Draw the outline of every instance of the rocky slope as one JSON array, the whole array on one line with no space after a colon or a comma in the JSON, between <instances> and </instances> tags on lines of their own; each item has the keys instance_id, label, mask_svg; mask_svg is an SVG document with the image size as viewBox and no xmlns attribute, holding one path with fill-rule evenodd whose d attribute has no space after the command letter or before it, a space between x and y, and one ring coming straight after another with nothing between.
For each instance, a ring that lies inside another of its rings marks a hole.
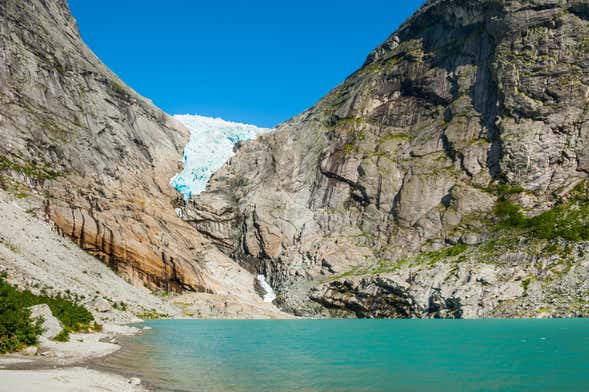
<instances>
[{"instance_id":1,"label":"rocky slope","mask_svg":"<svg viewBox=\"0 0 589 392\"><path fill-rule=\"evenodd\" d=\"M178 308L155 296L148 289L135 287L125 281L105 265L83 251L74 243L56 233L51 225L36 218L22 202L18 203L4 192L0 191L0 268L0 273L7 274L9 282L23 289L27 289L37 293L43 290L52 295L70 296L81 303L93 313L95 319L102 323L138 322L138 315L160 315L177 316L181 313Z\"/></svg>"},{"instance_id":2,"label":"rocky slope","mask_svg":"<svg viewBox=\"0 0 589 392\"><path fill-rule=\"evenodd\" d=\"M589 169L589 10L585 0L431 0L368 56L364 66L310 109L278 127L277 131L244 144L230 161L213 176L206 192L192 198L183 208L183 218L247 269L265 274L279 295L277 301L284 309L303 314L330 314L366 317L472 317L534 315L588 315L586 236L571 235L589 223L583 192L570 193L586 180ZM541 226L560 207L561 227L570 227L568 233Z\"/></svg>"}]
</instances>

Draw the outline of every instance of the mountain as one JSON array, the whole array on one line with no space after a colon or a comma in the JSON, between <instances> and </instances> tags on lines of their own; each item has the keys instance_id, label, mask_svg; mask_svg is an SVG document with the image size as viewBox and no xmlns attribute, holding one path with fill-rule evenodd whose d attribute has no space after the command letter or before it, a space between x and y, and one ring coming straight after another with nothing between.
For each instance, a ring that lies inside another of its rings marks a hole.
<instances>
[{"instance_id":1,"label":"mountain","mask_svg":"<svg viewBox=\"0 0 589 392\"><path fill-rule=\"evenodd\" d=\"M264 274L278 294L276 302L284 309L298 314L370 317L476 317L589 315L589 249L587 183L589 165L589 8L585 0L439 0L429 1L369 56L363 66L313 107L253 141L241 144L235 156L213 175L205 192L195 195L181 206L183 219L248 270Z\"/></svg>"},{"instance_id":2,"label":"mountain","mask_svg":"<svg viewBox=\"0 0 589 392\"><path fill-rule=\"evenodd\" d=\"M179 166L178 159L189 135L188 130L136 94L102 64L80 39L78 29L65 1L37 1L25 2L11 0L0 3L1 42L0 71L0 108L3 143L0 149L3 187L19 191L22 195L39 196L39 209L63 233L132 281L145 283L151 286L178 289L185 287L201 288L206 287L189 247L188 234L169 207L175 193L166 185Z\"/></svg>"},{"instance_id":3,"label":"mountain","mask_svg":"<svg viewBox=\"0 0 589 392\"><path fill-rule=\"evenodd\" d=\"M38 223L23 214L36 215L136 286L183 293L175 299L185 316L284 317L265 298L294 314L363 317L536 317L589 315L589 138L589 7L585 0L431 0L368 56L363 66L313 107L269 132L265 129L195 116L170 117L123 83L85 46L65 0L1 1L0 6L0 184L7 219L2 228ZM18 249L2 242L1 263L25 287L35 279L33 266L44 258L28 230L21 237L4 229L2 238L18 243ZM59 282L59 271L73 271L62 284L75 281L76 252L69 252L42 271L44 285ZM42 231L53 248L61 242ZM121 299L134 291L121 285Z\"/></svg>"},{"instance_id":4,"label":"mountain","mask_svg":"<svg viewBox=\"0 0 589 392\"><path fill-rule=\"evenodd\" d=\"M8 0L0 2L0 180L0 187L9 194L21 208L51 223L56 231L72 240L81 248L98 258L132 284L156 290L196 293L185 298L185 304L205 302L209 313L236 317L279 314L275 307L263 301L256 288L258 279L215 248L208 239L178 217L175 209L183 198L169 183L182 168L182 153L190 138L190 131L179 121L169 116L128 87L98 59L82 41L75 21L65 0ZM261 129L200 118L203 124L208 121L224 127L234 126L248 138ZM42 276L44 282L59 282L59 276ZM233 148L219 141L225 155ZM190 127L198 118L186 118ZM74 258L63 262L75 265L78 261ZM1 224L10 228L13 222L6 221ZM2 265L11 261L0 257ZM235 137L237 133L228 132L227 137Z\"/></svg>"}]
</instances>

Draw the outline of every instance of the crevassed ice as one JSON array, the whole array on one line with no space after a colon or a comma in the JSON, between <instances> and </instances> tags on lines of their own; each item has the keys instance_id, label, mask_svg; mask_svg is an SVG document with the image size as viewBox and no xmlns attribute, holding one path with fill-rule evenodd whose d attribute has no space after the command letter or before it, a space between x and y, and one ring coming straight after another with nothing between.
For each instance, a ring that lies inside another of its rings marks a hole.
<instances>
[{"instance_id":1,"label":"crevassed ice","mask_svg":"<svg viewBox=\"0 0 589 392\"><path fill-rule=\"evenodd\" d=\"M183 170L171 179L170 184L188 200L194 195L204 191L211 176L217 170L234 154L233 149L234 145L239 142L254 139L257 135L270 131L271 129L257 127L253 125L226 121L219 118L213 118L196 115L175 115L174 117L186 126L192 133L183 155Z\"/></svg>"}]
</instances>

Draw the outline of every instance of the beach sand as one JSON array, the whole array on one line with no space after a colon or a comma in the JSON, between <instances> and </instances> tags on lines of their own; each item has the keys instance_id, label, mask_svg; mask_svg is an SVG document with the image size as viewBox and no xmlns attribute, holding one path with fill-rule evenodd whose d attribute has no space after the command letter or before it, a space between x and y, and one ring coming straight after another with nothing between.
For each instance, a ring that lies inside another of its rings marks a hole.
<instances>
[{"instance_id":1,"label":"beach sand","mask_svg":"<svg viewBox=\"0 0 589 392\"><path fill-rule=\"evenodd\" d=\"M107 391L120 392L135 391L146 391L143 387L130 384L126 378L116 375L80 367L41 370L0 370L0 391L13 392L45 392L54 391L58 392Z\"/></svg>"}]
</instances>

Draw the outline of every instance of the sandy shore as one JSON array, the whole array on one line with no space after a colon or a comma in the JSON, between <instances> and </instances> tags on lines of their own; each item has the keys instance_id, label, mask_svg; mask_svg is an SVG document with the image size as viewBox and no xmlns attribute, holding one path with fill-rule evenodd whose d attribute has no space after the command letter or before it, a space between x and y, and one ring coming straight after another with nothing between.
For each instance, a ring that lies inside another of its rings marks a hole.
<instances>
[{"instance_id":1,"label":"sandy shore","mask_svg":"<svg viewBox=\"0 0 589 392\"><path fill-rule=\"evenodd\" d=\"M0 370L0 391L12 392L16 391L39 392L60 391L58 392L99 391L125 392L128 391L146 391L140 386L131 385L126 378L120 376L80 367L71 367L71 368L40 370Z\"/></svg>"},{"instance_id":2,"label":"sandy shore","mask_svg":"<svg viewBox=\"0 0 589 392\"><path fill-rule=\"evenodd\" d=\"M71 334L69 342L62 343L46 340L40 342L37 356L28 356L20 354L12 354L0 356L0 392L34 392L111 391L116 392L137 391L147 391L143 386L130 384L130 379L122 376L90 369L80 365L90 360L102 357L117 351L120 347L116 342L116 335L134 335L143 331L133 327L116 325L104 325L104 332L88 334Z\"/></svg>"}]
</instances>

